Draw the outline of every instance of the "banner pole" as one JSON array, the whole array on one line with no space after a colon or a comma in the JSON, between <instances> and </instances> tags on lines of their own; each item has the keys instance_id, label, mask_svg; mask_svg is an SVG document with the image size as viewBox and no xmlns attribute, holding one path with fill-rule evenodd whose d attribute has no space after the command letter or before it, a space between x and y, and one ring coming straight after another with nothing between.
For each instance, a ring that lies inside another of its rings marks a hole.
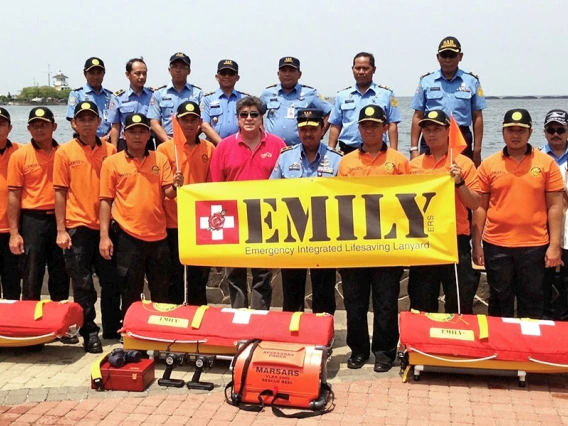
<instances>
[{"instance_id":1,"label":"banner pole","mask_svg":"<svg viewBox=\"0 0 568 426\"><path fill-rule=\"evenodd\" d=\"M461 301L459 287L458 275L457 268L457 263L454 263L455 280L456 284L456 290L458 315L461 315Z\"/></svg>"}]
</instances>

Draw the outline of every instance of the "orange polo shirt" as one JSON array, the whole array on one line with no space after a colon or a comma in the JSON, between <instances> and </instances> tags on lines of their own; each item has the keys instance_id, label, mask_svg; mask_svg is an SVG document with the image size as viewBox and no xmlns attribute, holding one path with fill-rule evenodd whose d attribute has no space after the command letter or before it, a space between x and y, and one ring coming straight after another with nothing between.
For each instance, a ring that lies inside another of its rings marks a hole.
<instances>
[{"instance_id":1,"label":"orange polo shirt","mask_svg":"<svg viewBox=\"0 0 568 426\"><path fill-rule=\"evenodd\" d=\"M183 152L178 152L178 159L180 163L180 168L184 178L184 184L190 184L207 182L209 175L209 168L211 160L215 147L210 141L201 140L193 149L186 143ZM166 198L164 201L164 207L166 215L166 224L167 228L178 228L177 199L170 199ZM175 151L174 149L175 145L173 139L159 145L157 151L163 153L169 160L173 175L177 172Z\"/></svg>"},{"instance_id":2,"label":"orange polo shirt","mask_svg":"<svg viewBox=\"0 0 568 426\"><path fill-rule=\"evenodd\" d=\"M449 168L447 164L447 155L443 156L440 160L436 161L433 155L428 155L422 154L410 162L411 174L449 174ZM462 171L463 178L467 187L474 192L480 192L480 188L474 163L467 157L460 154L454 159L455 163L459 166ZM470 235L470 225L468 219L468 214L467 209L459 197L459 189L455 189L456 226L457 235Z\"/></svg>"},{"instance_id":3,"label":"orange polo shirt","mask_svg":"<svg viewBox=\"0 0 568 426\"><path fill-rule=\"evenodd\" d=\"M484 160L477 171L481 192L489 195L489 202L483 240L495 245L506 247L533 247L545 245L548 243L546 192L557 192L565 190L560 170L551 156L532 148L529 144L526 154L519 163L508 155L506 148Z\"/></svg>"},{"instance_id":4,"label":"orange polo shirt","mask_svg":"<svg viewBox=\"0 0 568 426\"><path fill-rule=\"evenodd\" d=\"M22 189L21 202L21 209L46 210L54 210L55 196L52 179L55 154L59 147L54 139L52 143L53 148L49 154L39 148L35 142L21 146L17 151L12 154L8 166L8 189Z\"/></svg>"},{"instance_id":5,"label":"orange polo shirt","mask_svg":"<svg viewBox=\"0 0 568 426\"><path fill-rule=\"evenodd\" d=\"M100 176L103 161L116 152L116 148L111 144L97 139L97 144L92 148L77 139L73 139L59 148L55 156L53 179L54 189L67 189L66 216L66 228L74 228L85 226L94 230L99 230L100 186Z\"/></svg>"},{"instance_id":6,"label":"orange polo shirt","mask_svg":"<svg viewBox=\"0 0 568 426\"><path fill-rule=\"evenodd\" d=\"M113 200L113 217L124 231L138 239L146 241L158 241L166 238L166 219L163 207L164 190L173 184L173 179L169 162L165 155L159 152L147 151L145 156L141 162L131 156L125 150L107 158L103 163L101 173L100 199Z\"/></svg>"},{"instance_id":7,"label":"orange polo shirt","mask_svg":"<svg viewBox=\"0 0 568 426\"><path fill-rule=\"evenodd\" d=\"M340 161L339 165L338 176L367 176L390 175L395 175L410 174L410 169L409 160L403 154L393 149L389 148L384 143L381 150L374 159L371 155L363 150L362 147L344 156Z\"/></svg>"},{"instance_id":8,"label":"orange polo shirt","mask_svg":"<svg viewBox=\"0 0 568 426\"><path fill-rule=\"evenodd\" d=\"M8 173L8 163L10 158L15 151L20 148L20 144L8 141L4 151L0 156L0 228L0 233L5 233L9 232L9 227L7 215L8 197L8 193L9 193L7 177Z\"/></svg>"}]
</instances>

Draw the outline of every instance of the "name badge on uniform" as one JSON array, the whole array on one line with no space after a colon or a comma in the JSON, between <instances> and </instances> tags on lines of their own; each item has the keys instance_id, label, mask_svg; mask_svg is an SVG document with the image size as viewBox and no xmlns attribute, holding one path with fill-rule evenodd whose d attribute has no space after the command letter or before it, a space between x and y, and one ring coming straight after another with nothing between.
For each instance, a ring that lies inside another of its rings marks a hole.
<instances>
[{"instance_id":1,"label":"name badge on uniform","mask_svg":"<svg viewBox=\"0 0 568 426\"><path fill-rule=\"evenodd\" d=\"M333 168L331 167L319 167L317 171L318 171L318 176L320 176L324 173L329 174L333 174Z\"/></svg>"},{"instance_id":2,"label":"name badge on uniform","mask_svg":"<svg viewBox=\"0 0 568 426\"><path fill-rule=\"evenodd\" d=\"M428 90L433 91L439 91L442 89L439 87L430 87L430 89Z\"/></svg>"},{"instance_id":3,"label":"name badge on uniform","mask_svg":"<svg viewBox=\"0 0 568 426\"><path fill-rule=\"evenodd\" d=\"M289 119L295 119L295 108L292 104L287 110L287 113L286 118Z\"/></svg>"},{"instance_id":4,"label":"name badge on uniform","mask_svg":"<svg viewBox=\"0 0 568 426\"><path fill-rule=\"evenodd\" d=\"M298 170L298 172L301 168L299 163L292 163L289 167L289 171L291 171Z\"/></svg>"},{"instance_id":5,"label":"name badge on uniform","mask_svg":"<svg viewBox=\"0 0 568 426\"><path fill-rule=\"evenodd\" d=\"M348 103L352 103L355 101L352 99L347 99L343 102Z\"/></svg>"}]
</instances>

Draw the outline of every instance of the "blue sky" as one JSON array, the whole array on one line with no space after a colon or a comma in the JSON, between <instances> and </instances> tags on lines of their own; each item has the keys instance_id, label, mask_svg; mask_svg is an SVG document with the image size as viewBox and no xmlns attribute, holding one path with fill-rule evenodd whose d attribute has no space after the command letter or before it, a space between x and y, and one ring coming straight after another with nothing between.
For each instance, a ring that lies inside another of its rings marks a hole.
<instances>
[{"instance_id":1,"label":"blue sky","mask_svg":"<svg viewBox=\"0 0 568 426\"><path fill-rule=\"evenodd\" d=\"M85 59L91 56L100 56L108 67L104 86L113 91L127 86L123 67L129 58L142 55L149 66L148 85L158 86L169 82L168 57L179 50L187 53L193 59L190 81L208 91L216 88L214 77L217 62L226 57L239 62L241 78L238 88L257 95L265 86L278 82L276 76L278 59L283 56L296 56L302 61L303 83L317 88L328 97L353 83L350 67L353 56L360 51L371 51L377 58L376 82L390 86L398 96L412 96L421 75L437 68L435 55L438 42L447 35L456 36L462 43L464 59L460 66L479 75L486 95L568 95L567 73L568 0L542 0L538 2L503 0L476 0L469 2L423 2L407 0L312 1L300 0L242 0L238 1L204 0L137 1L99 0L95 2L27 0L3 4L0 80L0 94L16 93L21 87L47 83L48 64L53 75L61 69L68 77L72 88L85 84L82 69Z\"/></svg>"}]
</instances>

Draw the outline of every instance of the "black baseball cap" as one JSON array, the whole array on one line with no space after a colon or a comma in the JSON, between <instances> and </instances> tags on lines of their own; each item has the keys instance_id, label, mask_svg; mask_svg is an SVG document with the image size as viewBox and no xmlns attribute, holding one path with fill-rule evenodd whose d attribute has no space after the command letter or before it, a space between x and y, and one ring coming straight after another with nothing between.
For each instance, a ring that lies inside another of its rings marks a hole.
<instances>
[{"instance_id":1,"label":"black baseball cap","mask_svg":"<svg viewBox=\"0 0 568 426\"><path fill-rule=\"evenodd\" d=\"M291 57L284 57L279 60L279 65L278 67L279 69L283 67L288 66L295 68L299 70L300 68L300 62L297 58Z\"/></svg>"},{"instance_id":2,"label":"black baseball cap","mask_svg":"<svg viewBox=\"0 0 568 426\"><path fill-rule=\"evenodd\" d=\"M105 66L103 61L99 58L95 57L90 57L92 58L87 59L84 66L84 72L86 72L91 69L95 67L97 67L101 68L105 71Z\"/></svg>"},{"instance_id":3,"label":"black baseball cap","mask_svg":"<svg viewBox=\"0 0 568 426\"><path fill-rule=\"evenodd\" d=\"M186 115L195 115L199 117L201 116L201 113L200 108L198 104L192 101L186 101L181 104L177 107L176 117L182 117Z\"/></svg>"},{"instance_id":4,"label":"black baseball cap","mask_svg":"<svg viewBox=\"0 0 568 426\"><path fill-rule=\"evenodd\" d=\"M368 105L364 107L360 110L358 122L369 121L373 121L381 123L386 123L386 115L384 110L380 106L372 104L374 105Z\"/></svg>"},{"instance_id":5,"label":"black baseball cap","mask_svg":"<svg viewBox=\"0 0 568 426\"><path fill-rule=\"evenodd\" d=\"M45 107L36 107L31 110L29 114L28 123L29 123L34 120L40 120L47 121L53 123L55 122L53 113L49 108Z\"/></svg>"},{"instance_id":6,"label":"black baseball cap","mask_svg":"<svg viewBox=\"0 0 568 426\"><path fill-rule=\"evenodd\" d=\"M4 118L5 119L10 123L11 123L11 117L8 111L4 108L0 107L0 117Z\"/></svg>"},{"instance_id":7,"label":"black baseball cap","mask_svg":"<svg viewBox=\"0 0 568 426\"><path fill-rule=\"evenodd\" d=\"M298 128L306 126L319 126L323 122L323 118L324 114L322 109L311 109L302 109L298 111L297 116Z\"/></svg>"},{"instance_id":8,"label":"black baseball cap","mask_svg":"<svg viewBox=\"0 0 568 426\"><path fill-rule=\"evenodd\" d=\"M554 122L558 123L562 125L568 125L568 112L559 109L555 109L550 111L546 114L546 115L544 123L544 126L546 126L550 123Z\"/></svg>"},{"instance_id":9,"label":"black baseball cap","mask_svg":"<svg viewBox=\"0 0 568 426\"><path fill-rule=\"evenodd\" d=\"M150 129L150 122L148 118L143 114L137 113L133 114L129 114L125 119L124 126L124 130L126 130L132 127L137 126L143 126L149 129Z\"/></svg>"},{"instance_id":10,"label":"black baseball cap","mask_svg":"<svg viewBox=\"0 0 568 426\"><path fill-rule=\"evenodd\" d=\"M443 39L439 44L438 51L438 53L449 50L458 53L462 52L461 51L461 45L457 38L456 38L452 36L448 36Z\"/></svg>"},{"instance_id":11,"label":"black baseball cap","mask_svg":"<svg viewBox=\"0 0 568 426\"><path fill-rule=\"evenodd\" d=\"M94 102L90 101L85 101L76 105L74 112L74 118L83 111L90 112L98 116L99 116L99 111L97 106Z\"/></svg>"},{"instance_id":12,"label":"black baseball cap","mask_svg":"<svg viewBox=\"0 0 568 426\"><path fill-rule=\"evenodd\" d=\"M506 112L504 118L502 127L504 128L508 127L517 126L527 128L532 128L532 119L529 112L525 109L513 109Z\"/></svg>"},{"instance_id":13,"label":"black baseball cap","mask_svg":"<svg viewBox=\"0 0 568 426\"><path fill-rule=\"evenodd\" d=\"M222 70L224 69L228 69L233 71L237 73L238 75L238 64L234 61L230 59L224 59L218 62L217 73Z\"/></svg>"},{"instance_id":14,"label":"black baseball cap","mask_svg":"<svg viewBox=\"0 0 568 426\"><path fill-rule=\"evenodd\" d=\"M446 113L442 110L431 110L419 121L418 126L423 127L427 122L431 122L442 126L446 126L446 127L450 125L450 120Z\"/></svg>"},{"instance_id":15,"label":"black baseball cap","mask_svg":"<svg viewBox=\"0 0 568 426\"><path fill-rule=\"evenodd\" d=\"M178 52L171 56L169 61L170 65L174 62L177 61L181 61L188 65L189 66L191 66L191 62L190 58L184 53L182 52Z\"/></svg>"}]
</instances>

